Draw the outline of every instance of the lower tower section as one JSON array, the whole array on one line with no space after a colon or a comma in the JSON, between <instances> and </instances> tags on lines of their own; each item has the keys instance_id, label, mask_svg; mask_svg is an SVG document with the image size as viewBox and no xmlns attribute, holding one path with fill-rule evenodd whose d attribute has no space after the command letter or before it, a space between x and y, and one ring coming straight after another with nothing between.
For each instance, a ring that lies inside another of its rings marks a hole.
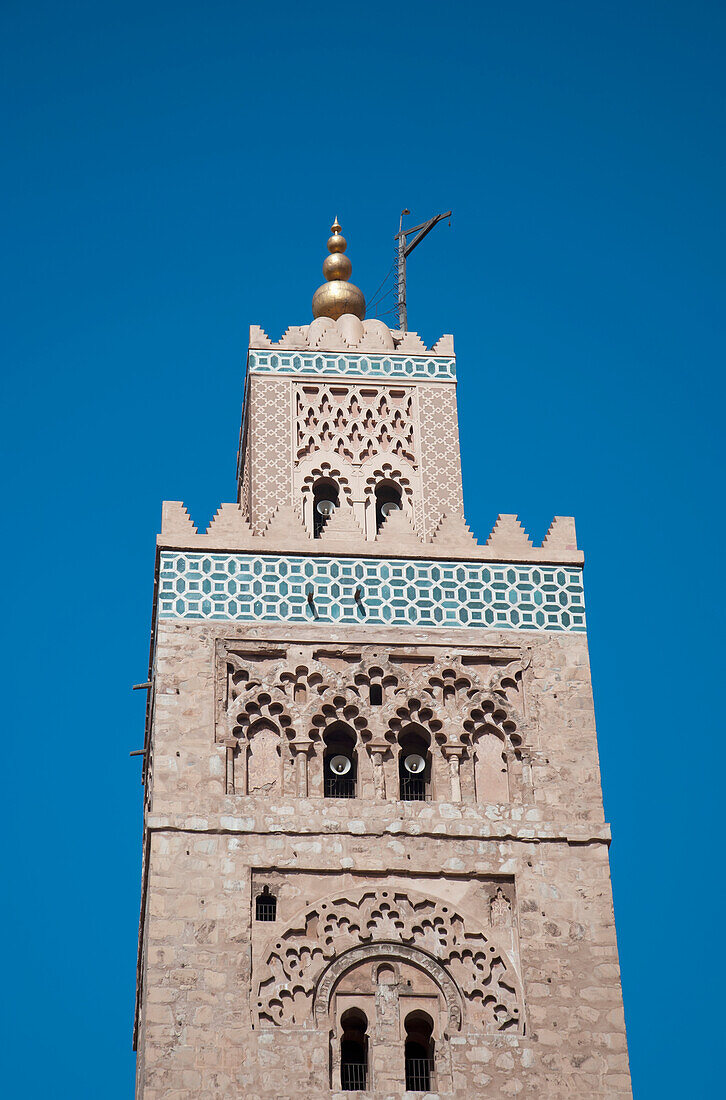
<instances>
[{"instance_id":1,"label":"lower tower section","mask_svg":"<svg viewBox=\"0 0 726 1100\"><path fill-rule=\"evenodd\" d=\"M271 1098L418 1093L462 1097L519 1095L596 1097L630 1094L609 879L608 831L602 819L585 635L580 633L413 629L193 622L160 620L157 632L151 810L147 819L138 1095L147 1099L176 1096Z\"/></svg>"}]
</instances>

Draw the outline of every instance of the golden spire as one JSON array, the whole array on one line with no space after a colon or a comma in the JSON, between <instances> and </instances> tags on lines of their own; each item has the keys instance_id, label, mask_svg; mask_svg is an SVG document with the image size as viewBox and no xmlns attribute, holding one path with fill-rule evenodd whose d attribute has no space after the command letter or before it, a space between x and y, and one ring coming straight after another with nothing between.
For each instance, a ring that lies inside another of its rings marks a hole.
<instances>
[{"instance_id":1,"label":"golden spire","mask_svg":"<svg viewBox=\"0 0 726 1100\"><path fill-rule=\"evenodd\" d=\"M312 311L315 318L325 316L336 320L344 314L352 314L363 320L365 316L365 299L359 288L348 281L353 267L348 257L344 255L347 245L345 238L341 234L341 227L336 216L331 229L332 234L327 243L329 254L323 264L323 273L327 281L316 290L312 302Z\"/></svg>"}]
</instances>

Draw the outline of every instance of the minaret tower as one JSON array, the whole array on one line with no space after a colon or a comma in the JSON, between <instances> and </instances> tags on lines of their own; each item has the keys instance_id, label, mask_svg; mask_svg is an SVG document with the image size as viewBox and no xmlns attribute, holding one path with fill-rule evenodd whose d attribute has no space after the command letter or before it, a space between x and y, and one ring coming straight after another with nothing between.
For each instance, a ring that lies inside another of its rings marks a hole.
<instances>
[{"instance_id":1,"label":"minaret tower","mask_svg":"<svg viewBox=\"0 0 726 1100\"><path fill-rule=\"evenodd\" d=\"M275 343L258 327L251 327L239 454L239 501L221 505L206 532L200 534L181 503L165 502L158 546L145 752L144 860L136 1021L137 1097L147 1100L295 1100L349 1096L601 1098L631 1095L588 660L580 553L572 518L555 517L541 546L534 546L514 515L500 515L485 544L478 544L464 520L456 406L456 363L451 335L427 348L415 332L394 331L366 314L336 218L310 323L291 328Z\"/></svg>"}]
</instances>

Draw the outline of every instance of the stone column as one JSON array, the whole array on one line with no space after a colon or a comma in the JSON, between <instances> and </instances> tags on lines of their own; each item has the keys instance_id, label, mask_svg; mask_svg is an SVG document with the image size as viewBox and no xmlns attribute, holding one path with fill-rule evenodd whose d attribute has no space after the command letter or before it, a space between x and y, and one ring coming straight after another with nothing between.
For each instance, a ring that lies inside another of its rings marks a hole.
<instances>
[{"instance_id":1,"label":"stone column","mask_svg":"<svg viewBox=\"0 0 726 1100\"><path fill-rule=\"evenodd\" d=\"M365 538L370 541L376 538L376 517L375 500L374 495L370 494L365 497L364 514L364 532Z\"/></svg>"},{"instance_id":2,"label":"stone column","mask_svg":"<svg viewBox=\"0 0 726 1100\"><path fill-rule=\"evenodd\" d=\"M383 765L383 757L390 747L387 741L376 740L371 742L368 747L372 758L374 786L376 800L385 800L386 796L385 781L385 775Z\"/></svg>"},{"instance_id":3,"label":"stone column","mask_svg":"<svg viewBox=\"0 0 726 1100\"><path fill-rule=\"evenodd\" d=\"M335 1092L339 1091L341 1084L341 1051L340 1053L341 1037L336 1029L332 1032L331 1041L332 1046L331 1055L332 1089Z\"/></svg>"},{"instance_id":4,"label":"stone column","mask_svg":"<svg viewBox=\"0 0 726 1100\"><path fill-rule=\"evenodd\" d=\"M235 752L239 747L239 741L235 738L228 738L223 741L226 752L226 766L225 789L226 794L235 794Z\"/></svg>"},{"instance_id":5,"label":"stone column","mask_svg":"<svg viewBox=\"0 0 726 1100\"><path fill-rule=\"evenodd\" d=\"M307 738L297 738L290 742L290 746L295 754L295 764L297 793L297 797L304 798L308 798L308 770L307 761L308 755L313 743L311 739Z\"/></svg>"},{"instance_id":6,"label":"stone column","mask_svg":"<svg viewBox=\"0 0 726 1100\"><path fill-rule=\"evenodd\" d=\"M448 762L451 787L451 801L455 803L460 803L462 799L460 775L460 758L463 751L463 746L459 745L445 744L443 747L444 754Z\"/></svg>"},{"instance_id":7,"label":"stone column","mask_svg":"<svg viewBox=\"0 0 726 1100\"><path fill-rule=\"evenodd\" d=\"M521 755L521 763L522 789L521 793L523 801L527 802L534 801L533 790L533 779L531 758L525 750ZM512 753L512 757L516 760L516 754ZM510 766L509 755L508 753L508 767Z\"/></svg>"}]
</instances>

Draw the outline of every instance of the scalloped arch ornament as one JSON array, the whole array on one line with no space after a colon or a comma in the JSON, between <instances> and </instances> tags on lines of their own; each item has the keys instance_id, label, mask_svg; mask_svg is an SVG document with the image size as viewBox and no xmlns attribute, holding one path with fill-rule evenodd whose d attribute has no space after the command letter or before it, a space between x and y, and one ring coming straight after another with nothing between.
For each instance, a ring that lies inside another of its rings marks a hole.
<instances>
[{"instance_id":1,"label":"scalloped arch ornament","mask_svg":"<svg viewBox=\"0 0 726 1100\"><path fill-rule=\"evenodd\" d=\"M427 972L441 990L452 1027L472 1026L490 1033L505 1031L521 1034L523 1027L522 985L497 929L486 930L458 908L408 890L372 888L332 895L303 910L265 951L261 972L255 985L257 992L256 1014L262 1026L319 1026L328 1015L331 996L340 977L364 959L404 958Z\"/></svg>"}]
</instances>

